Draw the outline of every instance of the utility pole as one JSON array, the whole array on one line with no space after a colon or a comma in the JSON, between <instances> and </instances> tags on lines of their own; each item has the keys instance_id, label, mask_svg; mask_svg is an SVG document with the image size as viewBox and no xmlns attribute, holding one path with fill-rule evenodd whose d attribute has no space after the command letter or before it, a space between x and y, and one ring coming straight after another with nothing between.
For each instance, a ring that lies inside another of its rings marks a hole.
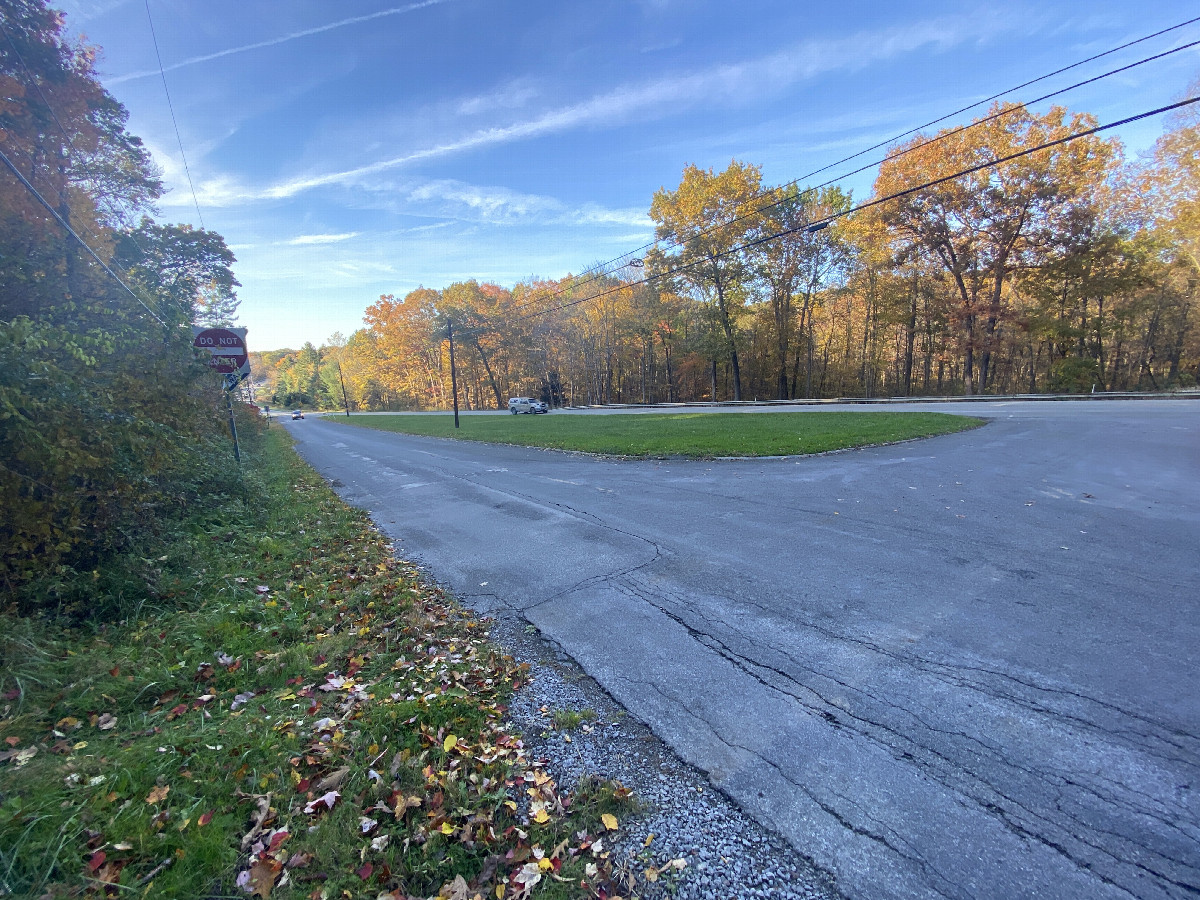
<instances>
[{"instance_id":1,"label":"utility pole","mask_svg":"<svg viewBox=\"0 0 1200 900\"><path fill-rule=\"evenodd\" d=\"M447 331L449 339L450 360L452 383L452 396L454 415L454 428L459 429L459 413L456 380L456 372L454 348L453 327L452 320L447 319Z\"/></svg>"},{"instance_id":2,"label":"utility pole","mask_svg":"<svg viewBox=\"0 0 1200 900\"><path fill-rule=\"evenodd\" d=\"M344 382L340 360L336 361L336 363L338 368L340 384L343 395L345 412L347 417L349 417L350 413L348 405L348 400Z\"/></svg>"}]
</instances>

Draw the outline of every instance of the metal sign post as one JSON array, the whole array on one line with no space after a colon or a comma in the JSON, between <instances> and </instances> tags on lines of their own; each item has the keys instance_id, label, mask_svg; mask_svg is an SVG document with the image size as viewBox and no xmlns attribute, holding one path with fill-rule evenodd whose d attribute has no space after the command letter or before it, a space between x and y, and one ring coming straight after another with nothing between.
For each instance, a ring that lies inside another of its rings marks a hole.
<instances>
[{"instance_id":1,"label":"metal sign post","mask_svg":"<svg viewBox=\"0 0 1200 900\"><path fill-rule=\"evenodd\" d=\"M235 458L240 466L240 449L236 428L233 404L233 392L250 374L250 367L246 345L247 328L205 328L193 326L194 339L193 346L198 350L207 351L212 355L208 366L222 375L229 416L229 426L234 446Z\"/></svg>"}]
</instances>

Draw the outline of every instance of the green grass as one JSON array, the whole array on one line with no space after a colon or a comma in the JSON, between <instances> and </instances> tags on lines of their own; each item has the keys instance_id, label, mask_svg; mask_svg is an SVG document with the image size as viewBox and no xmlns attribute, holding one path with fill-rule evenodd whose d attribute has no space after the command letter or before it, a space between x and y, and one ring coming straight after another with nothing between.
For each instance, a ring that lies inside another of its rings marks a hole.
<instances>
[{"instance_id":1,"label":"green grass","mask_svg":"<svg viewBox=\"0 0 1200 900\"><path fill-rule=\"evenodd\" d=\"M519 882L539 877L539 897L588 897L632 893L628 868L593 842L608 834L603 818L635 810L630 793L616 783L589 778L568 792L528 756L505 720L504 705L528 671L487 641L480 623L391 555L391 548L362 513L342 504L275 428L257 448L244 447L243 493L219 497L143 558L109 564L144 576L139 594L131 577L118 582L96 571L94 585L123 584L121 598L96 597L97 609L123 609L120 621L56 623L0 612L0 896L236 897L364 897L448 894L457 877L481 896L514 895Z\"/></svg>"},{"instance_id":2,"label":"green grass","mask_svg":"<svg viewBox=\"0 0 1200 900\"><path fill-rule=\"evenodd\" d=\"M682 457L695 458L805 455L952 433L982 425L984 420L939 412L856 412L748 413L707 413L513 416L463 416L460 429L454 429L452 416L407 415L361 416L347 420L356 425L411 434L579 451L618 456L659 458Z\"/></svg>"}]
</instances>

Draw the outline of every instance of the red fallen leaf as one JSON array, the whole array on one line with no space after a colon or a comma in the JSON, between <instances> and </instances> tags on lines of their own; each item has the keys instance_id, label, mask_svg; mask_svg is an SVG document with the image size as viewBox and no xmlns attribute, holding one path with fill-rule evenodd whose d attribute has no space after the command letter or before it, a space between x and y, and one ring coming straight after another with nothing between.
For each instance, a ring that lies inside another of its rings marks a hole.
<instances>
[{"instance_id":1,"label":"red fallen leaf","mask_svg":"<svg viewBox=\"0 0 1200 900\"><path fill-rule=\"evenodd\" d=\"M21 738L14 736L10 736L5 738L5 742L11 747L15 747L21 742Z\"/></svg>"},{"instance_id":2,"label":"red fallen leaf","mask_svg":"<svg viewBox=\"0 0 1200 900\"><path fill-rule=\"evenodd\" d=\"M325 662L327 658L326 654L318 654L315 660L316 663L321 664Z\"/></svg>"},{"instance_id":3,"label":"red fallen leaf","mask_svg":"<svg viewBox=\"0 0 1200 900\"><path fill-rule=\"evenodd\" d=\"M306 793L311 784L311 780L307 778L303 778L296 786L296 791L300 793Z\"/></svg>"},{"instance_id":4,"label":"red fallen leaf","mask_svg":"<svg viewBox=\"0 0 1200 900\"><path fill-rule=\"evenodd\" d=\"M104 863L106 859L106 855L103 850L99 850L92 855L89 859L87 865L89 873L94 874Z\"/></svg>"},{"instance_id":5,"label":"red fallen leaf","mask_svg":"<svg viewBox=\"0 0 1200 900\"><path fill-rule=\"evenodd\" d=\"M197 824L201 827L210 823L214 815L212 811L207 811L199 817Z\"/></svg>"},{"instance_id":6,"label":"red fallen leaf","mask_svg":"<svg viewBox=\"0 0 1200 900\"><path fill-rule=\"evenodd\" d=\"M110 676L116 677L120 675L120 670L119 666L114 666L109 672Z\"/></svg>"},{"instance_id":7,"label":"red fallen leaf","mask_svg":"<svg viewBox=\"0 0 1200 900\"><path fill-rule=\"evenodd\" d=\"M266 852L272 854L287 840L292 836L286 831L278 831L272 836Z\"/></svg>"},{"instance_id":8,"label":"red fallen leaf","mask_svg":"<svg viewBox=\"0 0 1200 900\"><path fill-rule=\"evenodd\" d=\"M166 717L168 721L175 719L187 712L188 706L185 702L172 708L168 713Z\"/></svg>"},{"instance_id":9,"label":"red fallen leaf","mask_svg":"<svg viewBox=\"0 0 1200 900\"><path fill-rule=\"evenodd\" d=\"M361 880L367 880L375 870L371 863L366 863L355 871Z\"/></svg>"}]
</instances>

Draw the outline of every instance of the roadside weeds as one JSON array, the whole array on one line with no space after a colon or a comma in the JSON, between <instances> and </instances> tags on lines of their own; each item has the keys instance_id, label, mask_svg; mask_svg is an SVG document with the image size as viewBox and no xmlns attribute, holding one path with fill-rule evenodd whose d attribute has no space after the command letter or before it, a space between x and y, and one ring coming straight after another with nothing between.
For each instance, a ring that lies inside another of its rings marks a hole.
<instances>
[{"instance_id":1,"label":"roadside weeds","mask_svg":"<svg viewBox=\"0 0 1200 900\"><path fill-rule=\"evenodd\" d=\"M610 850L637 807L628 787L592 775L561 788L508 722L507 707L530 671L487 640L485 626L401 561L365 515L342 504L275 431L247 465L245 494L221 498L156 551L154 582L120 622L68 628L4 615L0 697L0 896L380 897L503 898L629 897L646 882Z\"/></svg>"}]
</instances>

